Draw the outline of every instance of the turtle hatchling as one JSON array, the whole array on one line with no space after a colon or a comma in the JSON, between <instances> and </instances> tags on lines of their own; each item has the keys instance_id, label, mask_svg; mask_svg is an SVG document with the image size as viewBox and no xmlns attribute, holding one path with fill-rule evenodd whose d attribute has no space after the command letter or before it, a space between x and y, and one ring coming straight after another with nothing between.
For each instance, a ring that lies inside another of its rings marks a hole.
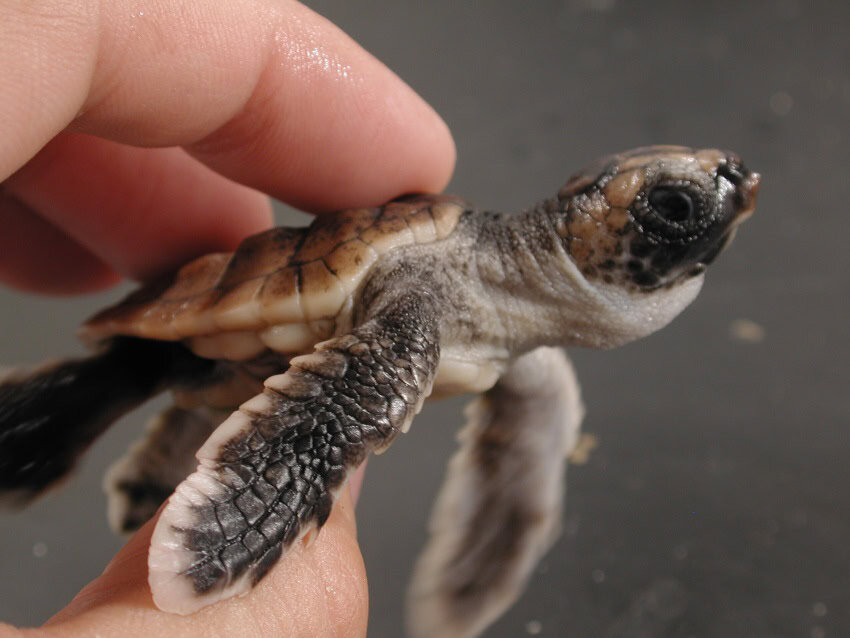
<instances>
[{"instance_id":1,"label":"turtle hatchling","mask_svg":"<svg viewBox=\"0 0 850 638\"><path fill-rule=\"evenodd\" d=\"M157 394L170 389L174 402L106 476L110 523L119 530L132 532L166 503L153 533L149 554L149 581L156 606L184 615L254 587L293 543L321 528L351 473L372 453L382 452L409 427L427 397L480 392L466 412L467 421L431 520L431 537L416 569L408 599L411 634L423 637L477 636L514 602L559 528L566 457L576 441L583 410L573 371L560 346L609 348L638 339L665 326L697 296L706 268L729 243L738 225L753 212L760 179L732 152L659 145L604 158L569 179L557 194L516 215L479 210L459 197L411 194L376 208L351 209L317 218L308 228L276 228L245 239L233 254L207 254L95 315L80 330L93 355L11 374L0 385L0 491L7 500L28 501L67 475L87 447L117 418Z\"/></svg>"}]
</instances>

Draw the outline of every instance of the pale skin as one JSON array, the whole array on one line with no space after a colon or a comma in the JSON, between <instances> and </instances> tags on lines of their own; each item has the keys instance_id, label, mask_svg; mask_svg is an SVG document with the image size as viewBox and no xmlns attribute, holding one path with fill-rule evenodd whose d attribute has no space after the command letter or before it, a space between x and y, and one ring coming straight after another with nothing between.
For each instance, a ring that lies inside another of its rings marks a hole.
<instances>
[{"instance_id":1,"label":"pale skin","mask_svg":"<svg viewBox=\"0 0 850 638\"><path fill-rule=\"evenodd\" d=\"M299 4L283 0L112 0L0 1L0 223L0 281L19 290L69 295L102 289L124 277L145 280L206 252L231 249L245 236L271 225L269 195L316 213L345 207L379 204L408 191L441 192L452 173L455 152L450 133L436 113L401 80L328 21ZM147 585L146 555L152 523L136 534L96 580L40 629L18 629L0 623L0 638L23 635L184 636L358 636L366 633L368 599L365 572L356 537L354 506L363 471L344 492L314 544L293 548L252 592L181 618L155 609Z\"/></svg>"}]
</instances>

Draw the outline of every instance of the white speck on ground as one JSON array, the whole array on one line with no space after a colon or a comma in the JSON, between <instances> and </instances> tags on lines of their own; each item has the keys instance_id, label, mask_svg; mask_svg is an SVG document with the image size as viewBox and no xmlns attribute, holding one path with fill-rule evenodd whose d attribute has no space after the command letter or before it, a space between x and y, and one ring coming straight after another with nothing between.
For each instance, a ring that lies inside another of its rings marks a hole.
<instances>
[{"instance_id":1,"label":"white speck on ground","mask_svg":"<svg viewBox=\"0 0 850 638\"><path fill-rule=\"evenodd\" d=\"M37 542L33 545L32 550L33 556L36 558L42 558L46 556L48 552L48 546L43 542Z\"/></svg>"},{"instance_id":2,"label":"white speck on ground","mask_svg":"<svg viewBox=\"0 0 850 638\"><path fill-rule=\"evenodd\" d=\"M828 611L827 606L822 602L816 602L812 608L812 615L819 617L823 617L827 615Z\"/></svg>"},{"instance_id":3,"label":"white speck on ground","mask_svg":"<svg viewBox=\"0 0 850 638\"><path fill-rule=\"evenodd\" d=\"M791 95L784 91L778 91L771 95L769 99L769 105L772 112L778 116L785 116L789 114L793 106L793 99Z\"/></svg>"},{"instance_id":4,"label":"white speck on ground","mask_svg":"<svg viewBox=\"0 0 850 638\"><path fill-rule=\"evenodd\" d=\"M596 569L592 571L591 577L594 583L599 584L604 583L606 576L605 572L601 569Z\"/></svg>"},{"instance_id":5,"label":"white speck on ground","mask_svg":"<svg viewBox=\"0 0 850 638\"><path fill-rule=\"evenodd\" d=\"M748 343L759 343L763 341L765 337L765 331L763 327L750 319L741 318L732 321L729 328L730 336L736 340Z\"/></svg>"},{"instance_id":6,"label":"white speck on ground","mask_svg":"<svg viewBox=\"0 0 850 638\"><path fill-rule=\"evenodd\" d=\"M540 621L536 620L532 620L527 622L525 627L526 631L529 635L537 635L541 633L542 629L542 625Z\"/></svg>"},{"instance_id":7,"label":"white speck on ground","mask_svg":"<svg viewBox=\"0 0 850 638\"><path fill-rule=\"evenodd\" d=\"M569 454L568 458L571 463L577 465L582 465L586 464L590 457L591 452L597 447L599 443L598 439L595 435L588 433L583 433L580 437L574 448Z\"/></svg>"}]
</instances>

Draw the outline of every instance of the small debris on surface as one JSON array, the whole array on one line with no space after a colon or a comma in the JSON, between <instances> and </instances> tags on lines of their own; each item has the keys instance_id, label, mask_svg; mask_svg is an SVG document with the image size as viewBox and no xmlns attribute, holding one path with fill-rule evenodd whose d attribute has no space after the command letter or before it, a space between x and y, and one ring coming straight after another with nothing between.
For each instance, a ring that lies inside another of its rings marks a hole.
<instances>
[{"instance_id":1,"label":"small debris on surface","mask_svg":"<svg viewBox=\"0 0 850 638\"><path fill-rule=\"evenodd\" d=\"M542 629L542 623L537 620L531 620L527 622L525 627L526 631L529 635L537 635L541 633Z\"/></svg>"},{"instance_id":2,"label":"small debris on surface","mask_svg":"<svg viewBox=\"0 0 850 638\"><path fill-rule=\"evenodd\" d=\"M32 550L33 556L36 558L42 558L46 556L48 552L48 546L43 542L37 542L33 545Z\"/></svg>"},{"instance_id":3,"label":"small debris on surface","mask_svg":"<svg viewBox=\"0 0 850 638\"><path fill-rule=\"evenodd\" d=\"M731 322L730 327L730 336L736 340L749 343L759 343L763 341L765 337L765 331L763 327L757 323L749 319L740 318Z\"/></svg>"},{"instance_id":4,"label":"small debris on surface","mask_svg":"<svg viewBox=\"0 0 850 638\"><path fill-rule=\"evenodd\" d=\"M812 615L819 617L823 617L827 615L828 611L827 606L822 602L816 602L812 608Z\"/></svg>"},{"instance_id":5,"label":"small debris on surface","mask_svg":"<svg viewBox=\"0 0 850 638\"><path fill-rule=\"evenodd\" d=\"M591 452L598 446L599 442L598 437L589 433L583 433L573 449L568 456L570 462L577 465L583 465L588 462Z\"/></svg>"},{"instance_id":6,"label":"small debris on surface","mask_svg":"<svg viewBox=\"0 0 850 638\"><path fill-rule=\"evenodd\" d=\"M606 576L605 572L601 569L596 569L592 571L591 577L594 583L599 584L604 583Z\"/></svg>"},{"instance_id":7,"label":"small debris on surface","mask_svg":"<svg viewBox=\"0 0 850 638\"><path fill-rule=\"evenodd\" d=\"M778 116L785 116L789 114L793 106L793 99L790 94L784 91L778 91L770 96L769 103L770 108L773 113Z\"/></svg>"}]
</instances>

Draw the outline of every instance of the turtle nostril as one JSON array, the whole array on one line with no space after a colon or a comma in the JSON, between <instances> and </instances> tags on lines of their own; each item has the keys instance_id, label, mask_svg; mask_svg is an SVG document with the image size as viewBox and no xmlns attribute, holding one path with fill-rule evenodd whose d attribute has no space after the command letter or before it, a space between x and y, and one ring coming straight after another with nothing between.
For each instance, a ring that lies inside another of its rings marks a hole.
<instances>
[{"instance_id":1,"label":"turtle nostril","mask_svg":"<svg viewBox=\"0 0 850 638\"><path fill-rule=\"evenodd\" d=\"M726 179L734 185L739 187L745 176L743 169L743 167L732 163L725 163L717 167L717 175Z\"/></svg>"}]
</instances>

